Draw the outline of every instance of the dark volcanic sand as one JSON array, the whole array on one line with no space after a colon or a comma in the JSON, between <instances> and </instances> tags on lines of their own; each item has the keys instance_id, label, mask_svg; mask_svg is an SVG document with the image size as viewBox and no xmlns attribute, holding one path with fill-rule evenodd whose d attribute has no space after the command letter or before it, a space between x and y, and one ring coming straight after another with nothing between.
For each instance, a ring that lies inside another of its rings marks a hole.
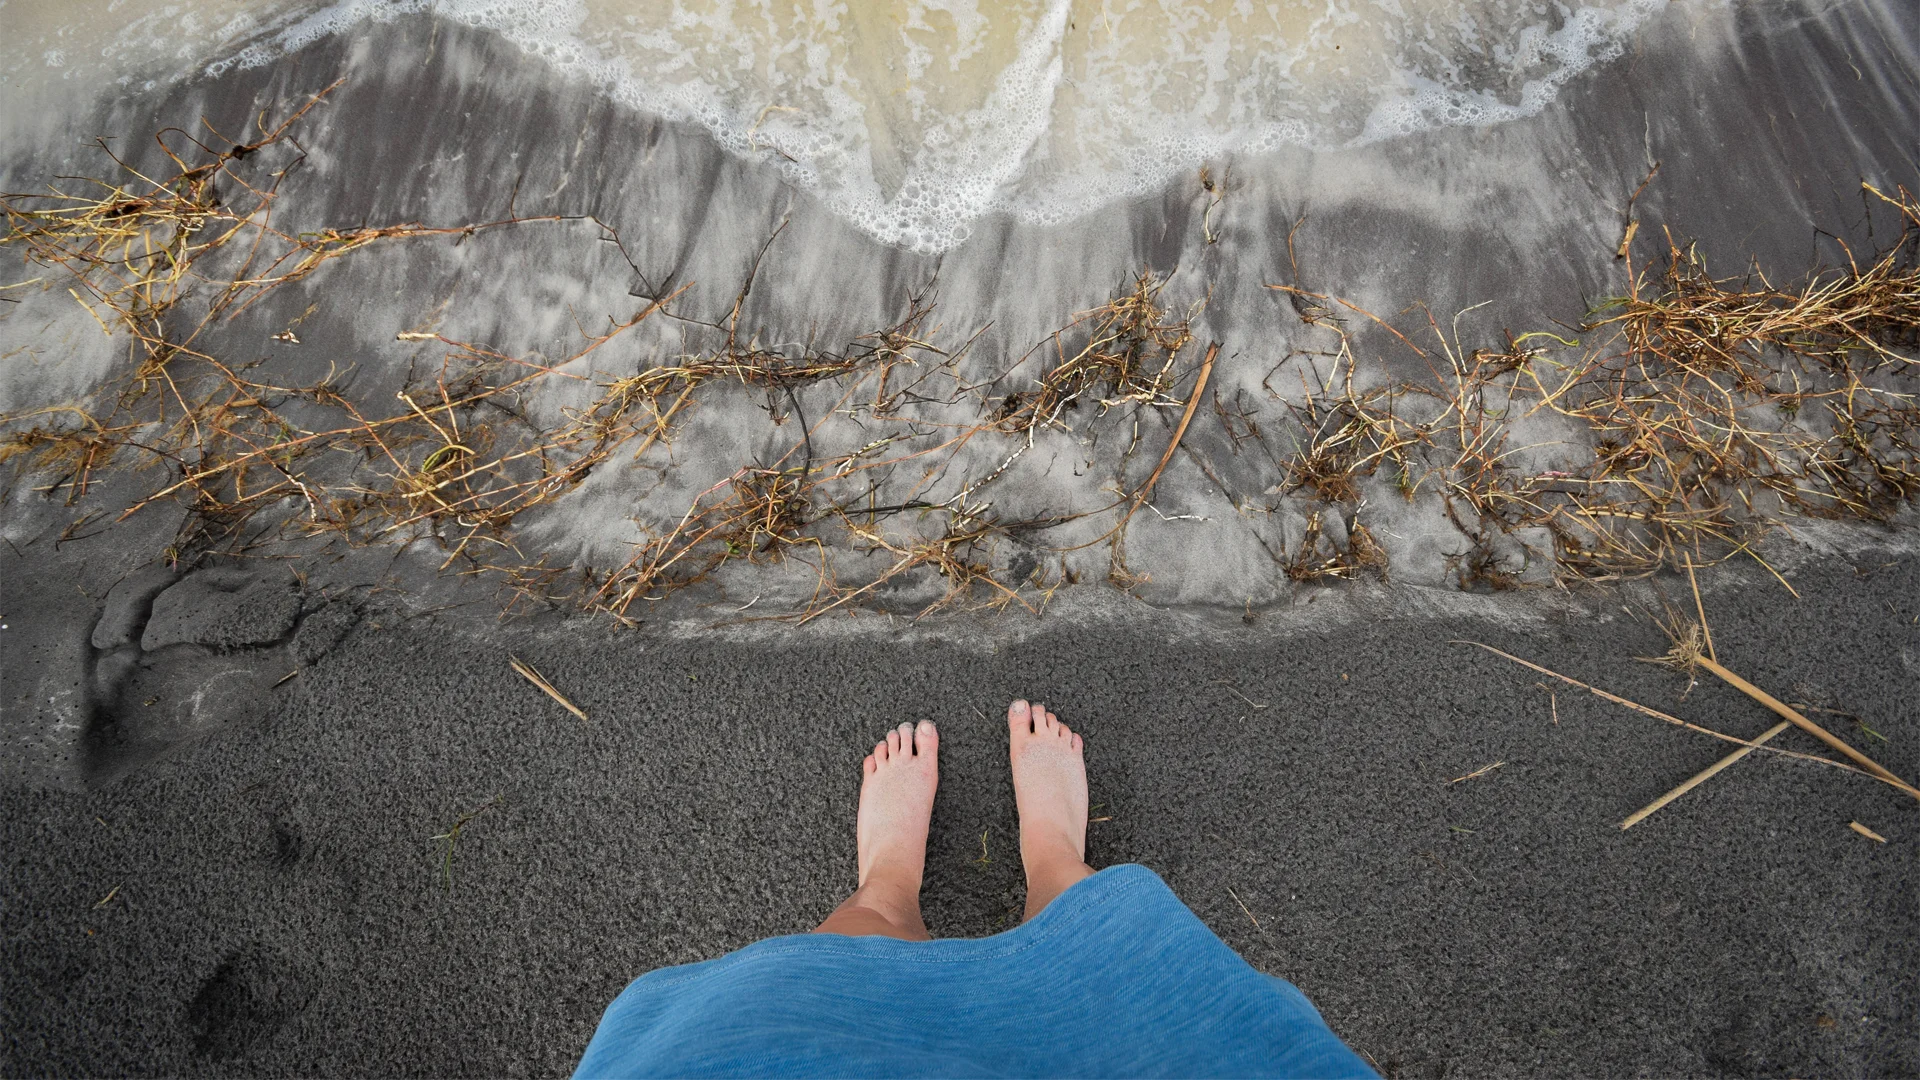
<instances>
[{"instance_id":1,"label":"dark volcanic sand","mask_svg":"<svg viewBox=\"0 0 1920 1080\"><path fill-rule=\"evenodd\" d=\"M478 635L431 617L398 622L377 604L332 648L324 607L292 633L293 646L159 645L138 664L198 675L168 693L210 688L215 669L248 668L269 683L302 647L312 664L245 714L113 783L99 780L140 756L141 719L178 703L123 696L97 714L74 790L8 788L0 799L7 857L5 1073L522 1074L570 1069L606 1002L634 975L810 927L851 887L858 757L893 722L932 716L946 736L925 902L938 936L988 935L1017 917L1022 897L1000 709L1015 694L1046 701L1087 736L1096 816L1090 860L1148 864L1252 964L1301 984L1339 1033L1391 1075L1910 1075L1920 1070L1916 862L1920 807L1886 787L1818 765L1757 754L1627 834L1618 820L1716 758L1724 747L1563 686L1551 700L1535 674L1448 639L1473 636L1729 733L1758 734L1771 717L1721 685L1699 685L1629 658L1665 644L1603 593L1539 619L1365 615L1388 601L1309 592L1334 611L1282 630L1283 614L1207 641L1155 616L1127 631L1054 629L997 648L948 642L671 640L574 623ZM1798 603L1759 573L1708 590L1720 656L1763 687L1866 718L1888 741L1868 742L1844 717L1821 715L1900 774L1920 774L1920 558L1867 554L1801 567ZM90 633L83 605L9 609L8 643ZM245 635L279 595L263 590L175 633ZM531 660L592 713L583 726L510 672L509 651ZM498 797L461 831L448 890L437 833ZM1856 818L1889 838L1878 845L1847 829ZM1446 782L1497 760L1507 764L1471 782Z\"/></svg>"}]
</instances>

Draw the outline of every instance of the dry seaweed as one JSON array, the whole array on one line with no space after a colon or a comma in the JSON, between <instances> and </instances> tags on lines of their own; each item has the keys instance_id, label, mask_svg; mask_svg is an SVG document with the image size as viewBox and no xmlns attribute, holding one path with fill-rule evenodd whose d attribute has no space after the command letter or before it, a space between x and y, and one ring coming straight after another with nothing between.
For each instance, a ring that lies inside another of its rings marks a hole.
<instances>
[{"instance_id":1,"label":"dry seaweed","mask_svg":"<svg viewBox=\"0 0 1920 1080\"><path fill-rule=\"evenodd\" d=\"M324 91L240 145L166 130L156 140L171 170L157 180L112 154L119 180L62 181L46 194L5 196L6 246L69 275L73 297L130 349L123 372L90 401L1 418L0 457L27 468L42 493L77 505L127 459L160 477L128 506L86 508L69 533L170 501L189 510L173 549L179 559L290 538L349 544L433 542L447 553L441 566L503 582L509 610L571 602L632 619L635 605L704 581L729 564L804 559L820 580L801 619L870 602L881 587L928 566L947 586L929 607L1039 608L1073 572L1041 573L1038 560L1101 543L1112 545L1109 579L1124 589L1143 583L1123 557L1127 525L1182 448L1224 492L1227 487L1186 435L1203 398L1211 401L1235 453L1255 443L1273 469L1271 493L1302 501L1306 527L1275 563L1294 582L1387 575L1387 553L1361 519L1377 483L1403 498L1435 497L1471 547L1454 562L1463 587L1513 586L1512 534L1548 535L1561 578L1614 579L1753 553L1756 542L1792 515L1886 522L1920 493L1914 348L1920 340L1920 205L1906 189L1868 192L1898 213L1904 231L1888 249L1789 285L1712 277L1697 250L1667 237L1660 260L1637 269L1625 244L1625 288L1569 333L1504 334L1496 347L1471 349L1431 315L1412 333L1338 296L1277 284L1303 322L1333 336L1331 352L1286 354L1305 363L1298 389L1266 387L1287 411L1281 423L1208 389L1219 345L1193 356L1195 304L1180 313L1163 301L1168 279L1143 271L1097 308L1076 315L1000 378L969 384L960 364L980 334L946 345L926 287L910 295L897 321L833 350L764 344L745 314L771 235L722 320L700 323L675 309L686 285L582 335L566 358L537 361L421 330L397 335L428 350L392 402L368 400L351 369L304 381L277 375L271 363L215 356L212 331L283 285L309 279L332 261L391 242L464 243L482 231L533 226L582 232L627 254L617 230L593 217L550 215L433 228L416 222L292 232L275 223L283 183L305 156L290 132ZM666 470L681 420L720 386L765 394L776 427L797 413L810 386L838 397L775 461L745 461L652 527L616 567L576 566L545 551L522 551L516 521L614 466ZM995 508L990 491L1049 430L1109 448L1106 432L1128 426L1108 504L1014 521ZM594 370L591 355L651 318L700 327L713 347L647 362L619 377ZM1433 380L1388 385L1366 379L1346 319L1377 325L1431 368ZM1126 480L1145 418L1158 412L1170 434L1149 477ZM537 423L531 405L565 380L588 385L583 404ZM871 429L858 447L815 445L829 416L859 416ZM1534 418L1555 418L1573 437L1554 448L1520 444L1515 431ZM1092 518L1095 540L1048 549L1047 530ZM1036 557L1017 576L1001 556L1014 535ZM992 465L967 474L963 451L979 439ZM842 581L848 554L863 554L877 571ZM1002 385L1038 367L1025 388Z\"/></svg>"}]
</instances>

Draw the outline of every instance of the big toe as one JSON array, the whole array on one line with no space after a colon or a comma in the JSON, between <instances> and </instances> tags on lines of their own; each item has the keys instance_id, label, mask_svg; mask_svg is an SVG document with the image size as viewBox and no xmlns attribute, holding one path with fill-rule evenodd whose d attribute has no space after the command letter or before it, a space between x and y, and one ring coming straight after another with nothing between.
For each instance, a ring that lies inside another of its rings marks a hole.
<instances>
[{"instance_id":1,"label":"big toe","mask_svg":"<svg viewBox=\"0 0 1920 1080\"><path fill-rule=\"evenodd\" d=\"M1008 720L1011 733L1015 735L1030 734L1033 729L1033 720L1031 707L1025 699L1017 699L1010 704L1008 711Z\"/></svg>"},{"instance_id":2,"label":"big toe","mask_svg":"<svg viewBox=\"0 0 1920 1080\"><path fill-rule=\"evenodd\" d=\"M922 720L914 730L914 744L916 755L932 759L937 754L939 738L936 726L932 721Z\"/></svg>"}]
</instances>

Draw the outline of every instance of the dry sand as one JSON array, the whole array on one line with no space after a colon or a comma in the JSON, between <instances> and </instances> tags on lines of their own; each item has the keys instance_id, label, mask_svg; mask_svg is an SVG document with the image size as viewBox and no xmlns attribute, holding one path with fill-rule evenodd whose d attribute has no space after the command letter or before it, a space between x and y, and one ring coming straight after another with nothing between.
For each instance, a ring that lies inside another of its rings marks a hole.
<instances>
[{"instance_id":1,"label":"dry sand","mask_svg":"<svg viewBox=\"0 0 1920 1080\"><path fill-rule=\"evenodd\" d=\"M231 650L168 645L143 656L149 678L120 699L122 718L170 713L234 667L254 672L263 688L202 717L200 737L114 782L67 789L10 784L0 798L7 865L5 1071L14 1074L528 1074L570 1069L606 1002L634 975L810 927L851 888L859 754L893 722L932 717L946 736L924 903L936 936L988 935L1017 920L1022 900L1001 708L1016 694L1043 700L1087 735L1094 815L1090 859L1150 865L1250 963L1301 984L1340 1034L1392 1075L1908 1075L1920 1068L1916 864L1920 808L1886 787L1826 767L1757 754L1627 833L1617 821L1718 757L1725 747L1567 688L1450 639L1474 637L1716 729L1752 737L1772 718L1734 692L1631 660L1665 648L1656 630L1597 597L1529 613L1398 614L1390 597L1314 590L1300 605L1337 611L1202 633L1170 614L1090 632L1056 622L1029 637L742 641L590 632L579 623L478 630L451 613L407 620L377 603L310 614L288 644ZM1920 773L1914 692L1920 680L1920 559L1865 551L1794 570L1800 602L1758 573L1714 578L1706 595L1722 660L1782 696L1858 715L1887 738L1875 743L1842 717L1815 714L1906 777ZM7 645L86 636L86 607L61 604L62 580L8 610ZM111 771L146 754L132 719L88 733L86 767ZM583 725L512 672L509 655L528 659L590 714ZM441 834L481 807L460 831L448 887ZM300 677L265 690L306 648ZM1888 838L1883 846L1848 830L1855 819Z\"/></svg>"}]
</instances>

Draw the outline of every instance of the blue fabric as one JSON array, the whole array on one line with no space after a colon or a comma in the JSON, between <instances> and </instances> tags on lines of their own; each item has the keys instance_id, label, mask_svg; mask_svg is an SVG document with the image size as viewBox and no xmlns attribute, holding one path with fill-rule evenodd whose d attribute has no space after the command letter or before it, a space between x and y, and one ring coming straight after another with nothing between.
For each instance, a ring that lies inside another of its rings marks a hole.
<instances>
[{"instance_id":1,"label":"blue fabric","mask_svg":"<svg viewBox=\"0 0 1920 1080\"><path fill-rule=\"evenodd\" d=\"M1289 982L1257 972L1201 923L1153 872L1136 864L1106 869L1072 886L1031 921L995 937L913 943L882 937L809 934L767 939L712 961L653 971L636 980L609 1006L577 1069L577 1077L668 1076L1240 1076L1369 1077L1376 1075L1330 1031L1304 995Z\"/></svg>"}]
</instances>

